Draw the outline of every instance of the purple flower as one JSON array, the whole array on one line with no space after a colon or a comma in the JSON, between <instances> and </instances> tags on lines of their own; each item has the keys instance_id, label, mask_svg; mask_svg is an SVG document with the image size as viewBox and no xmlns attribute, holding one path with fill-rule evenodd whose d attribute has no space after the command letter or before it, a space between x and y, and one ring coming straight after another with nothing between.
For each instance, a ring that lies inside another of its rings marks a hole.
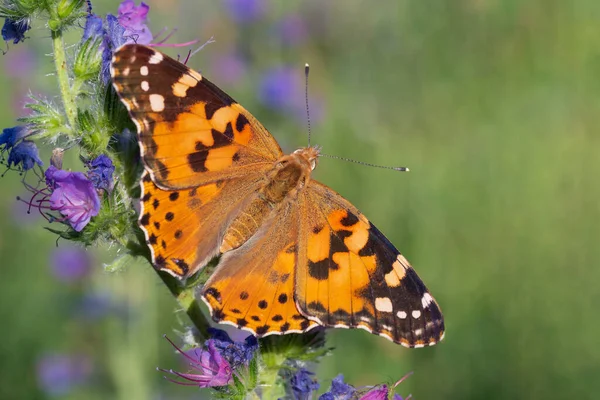
<instances>
[{"instance_id":1,"label":"purple flower","mask_svg":"<svg viewBox=\"0 0 600 400\"><path fill-rule=\"evenodd\" d=\"M215 347L228 362L234 370L243 365L247 365L253 357L259 346L258 342L255 336L251 335L247 336L244 342L234 342L230 337L226 331L210 327L209 332Z\"/></svg>"},{"instance_id":2,"label":"purple flower","mask_svg":"<svg viewBox=\"0 0 600 400\"><path fill-rule=\"evenodd\" d=\"M399 380L390 388L385 384L373 387L370 390L360 397L360 400L387 400L389 397L389 393L397 386L401 383L413 373L411 371L405 375ZM404 400L400 395L396 394L393 396L393 400ZM410 395L405 399L407 400L412 397Z\"/></svg>"},{"instance_id":3,"label":"purple flower","mask_svg":"<svg viewBox=\"0 0 600 400\"><path fill-rule=\"evenodd\" d=\"M91 258L88 252L79 247L59 247L54 250L51 256L51 266L54 276L61 281L67 283L78 281L87 276L91 269Z\"/></svg>"},{"instance_id":4,"label":"purple flower","mask_svg":"<svg viewBox=\"0 0 600 400\"><path fill-rule=\"evenodd\" d=\"M5 146L5 149L9 149L15 146L18 141L24 138L29 135L30 132L27 126L15 126L15 127L7 128L3 129L2 134L0 134L0 146Z\"/></svg>"},{"instance_id":5,"label":"purple flower","mask_svg":"<svg viewBox=\"0 0 600 400\"><path fill-rule=\"evenodd\" d=\"M25 32L32 28L27 20L20 21L16 21L8 18L6 18L3 26L1 31L2 37L6 42L12 40L14 45L25 40Z\"/></svg>"},{"instance_id":6,"label":"purple flower","mask_svg":"<svg viewBox=\"0 0 600 400\"><path fill-rule=\"evenodd\" d=\"M230 16L235 22L242 23L249 23L261 19L264 15L267 9L266 4L264 0L225 0L224 4Z\"/></svg>"},{"instance_id":7,"label":"purple flower","mask_svg":"<svg viewBox=\"0 0 600 400\"><path fill-rule=\"evenodd\" d=\"M39 359L37 363L37 375L39 387L52 396L63 396L69 393L75 387L85 383L89 378L92 372L92 364L90 359L85 356L79 355L55 354L46 354Z\"/></svg>"},{"instance_id":8,"label":"purple flower","mask_svg":"<svg viewBox=\"0 0 600 400\"><path fill-rule=\"evenodd\" d=\"M86 18L86 22L84 28L84 32L82 37L82 41L84 42L91 38L97 38L103 36L105 32L103 26L103 22L102 18L94 14L89 13Z\"/></svg>"},{"instance_id":9,"label":"purple flower","mask_svg":"<svg viewBox=\"0 0 600 400\"><path fill-rule=\"evenodd\" d=\"M213 339L209 339L205 343L206 350L199 348L192 352L185 353L170 340L165 335L165 337L177 351L185 357L189 362L192 369L199 372L196 374L176 372L172 370L168 370L159 369L160 371L167 372L181 378L187 381L176 381L166 377L166 379L179 384L190 386L197 386L203 388L210 387L225 386L232 382L232 368L225 358L222 356L217 348Z\"/></svg>"},{"instance_id":10,"label":"purple flower","mask_svg":"<svg viewBox=\"0 0 600 400\"><path fill-rule=\"evenodd\" d=\"M125 0L118 6L118 22L125 30L124 35L127 39L126 42L129 43L148 44L152 42L153 36L150 30L146 24L147 20L147 15L150 7L142 1L139 6L136 6L134 0Z\"/></svg>"},{"instance_id":11,"label":"purple flower","mask_svg":"<svg viewBox=\"0 0 600 400\"><path fill-rule=\"evenodd\" d=\"M88 165L89 170L88 177L96 189L102 189L110 192L114 186L113 175L115 168L110 158L103 154L91 161Z\"/></svg>"},{"instance_id":12,"label":"purple flower","mask_svg":"<svg viewBox=\"0 0 600 400\"><path fill-rule=\"evenodd\" d=\"M107 84L110 79L110 64L112 60L112 56L114 51L126 42L124 34L126 29L118 23L118 18L108 13L106 20L107 27L105 32L101 49L102 49L101 76L104 84Z\"/></svg>"},{"instance_id":13,"label":"purple flower","mask_svg":"<svg viewBox=\"0 0 600 400\"><path fill-rule=\"evenodd\" d=\"M333 379L330 390L319 397L319 400L348 400L352 399L356 389L352 386L348 384L344 383L344 378L342 374L340 374Z\"/></svg>"},{"instance_id":14,"label":"purple flower","mask_svg":"<svg viewBox=\"0 0 600 400\"><path fill-rule=\"evenodd\" d=\"M316 380L312 378L313 373L301 367L290 379L290 385L295 399L302 400L309 399L312 392L318 390L319 384Z\"/></svg>"},{"instance_id":15,"label":"purple flower","mask_svg":"<svg viewBox=\"0 0 600 400\"><path fill-rule=\"evenodd\" d=\"M39 157L39 153L37 147L34 142L27 140L23 140L10 149L9 155L7 163L9 167L12 165L21 170L26 171L34 167L34 164L43 165L43 163Z\"/></svg>"},{"instance_id":16,"label":"purple flower","mask_svg":"<svg viewBox=\"0 0 600 400\"><path fill-rule=\"evenodd\" d=\"M92 183L82 172L71 172L63 170L50 166L45 173L47 186L51 189L50 202L50 209L60 212L74 229L79 232L87 225L92 217L98 215L100 207L100 201L97 192Z\"/></svg>"},{"instance_id":17,"label":"purple flower","mask_svg":"<svg viewBox=\"0 0 600 400\"><path fill-rule=\"evenodd\" d=\"M359 398L361 399L359 400L387 400L388 398L388 394L389 390L387 385L384 384L376 387L372 389Z\"/></svg>"}]
</instances>

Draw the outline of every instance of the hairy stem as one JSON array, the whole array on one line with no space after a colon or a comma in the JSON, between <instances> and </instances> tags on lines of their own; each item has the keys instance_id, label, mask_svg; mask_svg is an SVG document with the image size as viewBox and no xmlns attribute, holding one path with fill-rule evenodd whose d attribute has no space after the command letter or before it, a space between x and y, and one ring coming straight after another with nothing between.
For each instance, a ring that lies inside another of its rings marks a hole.
<instances>
[{"instance_id":1,"label":"hairy stem","mask_svg":"<svg viewBox=\"0 0 600 400\"><path fill-rule=\"evenodd\" d=\"M69 81L68 67L66 59L66 56L63 39L62 30L51 30L54 58L61 95L70 130L70 135L74 132L76 125L77 108L75 102L75 97L72 92Z\"/></svg>"}]
</instances>

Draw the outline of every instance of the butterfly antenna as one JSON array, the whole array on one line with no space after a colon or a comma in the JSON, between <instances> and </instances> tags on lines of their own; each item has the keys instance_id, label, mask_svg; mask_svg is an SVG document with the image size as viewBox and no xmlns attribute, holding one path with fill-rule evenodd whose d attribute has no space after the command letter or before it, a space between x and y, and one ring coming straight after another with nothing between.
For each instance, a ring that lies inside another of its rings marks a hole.
<instances>
[{"instance_id":1,"label":"butterfly antenna","mask_svg":"<svg viewBox=\"0 0 600 400\"><path fill-rule=\"evenodd\" d=\"M401 167L385 166L374 164L364 162L355 160L348 158L336 156L325 154L321 154L318 156L324 157L341 160L343 161L350 162L366 166L384 169L388 169L402 172L406 172L410 171L409 168L405 167Z\"/></svg>"},{"instance_id":2,"label":"butterfly antenna","mask_svg":"<svg viewBox=\"0 0 600 400\"><path fill-rule=\"evenodd\" d=\"M311 131L310 114L309 110L308 89L308 84L309 68L310 68L308 63L306 63L305 66L305 96L306 112L307 116L308 136L308 147L310 147L311 141Z\"/></svg>"}]
</instances>

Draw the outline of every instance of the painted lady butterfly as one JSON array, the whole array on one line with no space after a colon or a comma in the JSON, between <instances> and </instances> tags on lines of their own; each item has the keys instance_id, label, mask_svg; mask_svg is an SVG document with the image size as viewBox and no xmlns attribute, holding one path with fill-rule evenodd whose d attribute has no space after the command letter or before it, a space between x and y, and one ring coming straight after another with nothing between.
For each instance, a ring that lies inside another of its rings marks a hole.
<instances>
[{"instance_id":1,"label":"painted lady butterfly","mask_svg":"<svg viewBox=\"0 0 600 400\"><path fill-rule=\"evenodd\" d=\"M259 336L307 331L315 326L361 328L408 347L421 347L435 344L444 337L444 322L438 305L408 262L378 229L374 226L350 203L330 188L310 178L318 160L319 150L315 147L301 148L285 156L272 135L246 110L198 72L149 47L132 44L121 47L114 55L111 71L114 86L137 127L145 171L142 181L142 207L139 221L151 250L153 265L183 280L199 271L215 256L221 256L217 267L200 291L200 295L209 307L214 320L248 330Z\"/></svg>"}]
</instances>

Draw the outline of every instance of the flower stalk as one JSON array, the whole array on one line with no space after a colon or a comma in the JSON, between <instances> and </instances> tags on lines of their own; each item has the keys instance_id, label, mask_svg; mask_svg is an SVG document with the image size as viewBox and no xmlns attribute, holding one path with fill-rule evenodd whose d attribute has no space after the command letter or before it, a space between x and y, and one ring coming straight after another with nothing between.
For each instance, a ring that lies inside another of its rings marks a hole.
<instances>
[{"instance_id":1,"label":"flower stalk","mask_svg":"<svg viewBox=\"0 0 600 400\"><path fill-rule=\"evenodd\" d=\"M69 127L69 129L65 133L72 137L76 128L77 109L75 101L75 96L70 85L69 73L65 50L64 46L62 30L58 29L56 30L51 30L52 44L57 77L62 100Z\"/></svg>"}]
</instances>

